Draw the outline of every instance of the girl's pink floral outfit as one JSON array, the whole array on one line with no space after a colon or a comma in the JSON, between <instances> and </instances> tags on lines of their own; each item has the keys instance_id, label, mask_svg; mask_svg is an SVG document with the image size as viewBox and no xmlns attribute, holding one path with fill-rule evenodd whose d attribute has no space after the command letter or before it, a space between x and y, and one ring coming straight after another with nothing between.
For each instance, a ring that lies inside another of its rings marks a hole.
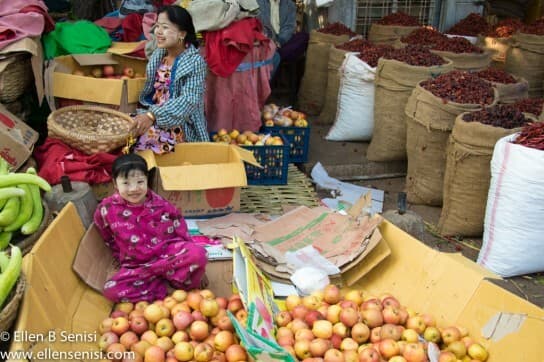
<instances>
[{"instance_id":1,"label":"girl's pink floral outfit","mask_svg":"<svg viewBox=\"0 0 544 362\"><path fill-rule=\"evenodd\" d=\"M106 243L121 266L118 272L105 283L103 293L109 299L116 302L123 301L152 301L164 298L167 294L168 282L175 288L188 290L200 287L200 283L205 271L207 259L205 248L192 242L185 221L179 211L170 203L149 189L145 202L140 205L129 204L117 193L105 199L100 203L94 216L94 221Z\"/></svg>"}]
</instances>

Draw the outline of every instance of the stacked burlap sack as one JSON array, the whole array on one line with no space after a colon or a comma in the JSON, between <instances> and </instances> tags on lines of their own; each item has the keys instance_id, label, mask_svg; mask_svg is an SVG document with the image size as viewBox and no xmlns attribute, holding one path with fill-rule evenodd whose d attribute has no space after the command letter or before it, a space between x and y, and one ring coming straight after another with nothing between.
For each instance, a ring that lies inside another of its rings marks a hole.
<instances>
[{"instance_id":1,"label":"stacked burlap sack","mask_svg":"<svg viewBox=\"0 0 544 362\"><path fill-rule=\"evenodd\" d=\"M309 42L306 54L305 71L302 79L298 96L298 108L310 115L319 115L324 104L327 86L329 57L331 46L347 42L355 34L344 25L337 23L333 23L324 28L312 31L310 34Z\"/></svg>"},{"instance_id":2,"label":"stacked burlap sack","mask_svg":"<svg viewBox=\"0 0 544 362\"><path fill-rule=\"evenodd\" d=\"M510 48L506 51L505 70L515 75L525 78L529 84L529 95L532 97L542 97L544 93L544 17L538 21L530 25L523 26L517 33L512 36L512 40Z\"/></svg>"},{"instance_id":3,"label":"stacked burlap sack","mask_svg":"<svg viewBox=\"0 0 544 362\"><path fill-rule=\"evenodd\" d=\"M419 82L437 75L449 72L454 68L450 60L435 56L425 48L410 46L400 49L395 49L379 59L376 71L374 107L374 129L371 141L367 151L367 159L374 161L381 161L402 160L406 159L406 119L404 109L412 92ZM428 66L424 64L437 64Z\"/></svg>"},{"instance_id":4,"label":"stacked burlap sack","mask_svg":"<svg viewBox=\"0 0 544 362\"><path fill-rule=\"evenodd\" d=\"M495 145L498 140L508 135L518 132L525 123L537 121L535 117L529 114L524 114L512 105L499 105L479 111L463 113L457 116L449 139L446 154L446 162L443 191L443 205L437 230L442 234L449 235L478 236L482 235L486 204L491 174L489 166Z\"/></svg>"},{"instance_id":5,"label":"stacked burlap sack","mask_svg":"<svg viewBox=\"0 0 544 362\"><path fill-rule=\"evenodd\" d=\"M421 26L418 20L414 17L402 12L394 12L372 23L369 30L368 37L369 41L375 44L389 45L393 45L401 38Z\"/></svg>"},{"instance_id":6,"label":"stacked burlap sack","mask_svg":"<svg viewBox=\"0 0 544 362\"><path fill-rule=\"evenodd\" d=\"M405 111L407 132L406 137L406 150L408 163L406 180L407 198L410 203L440 206L442 203L444 175L446 166L446 151L448 140L456 118L462 113L479 110L485 107L494 106L497 102L497 91L487 82L475 75L467 72L453 71L442 75L436 78L420 82L413 91L406 105Z\"/></svg>"}]
</instances>

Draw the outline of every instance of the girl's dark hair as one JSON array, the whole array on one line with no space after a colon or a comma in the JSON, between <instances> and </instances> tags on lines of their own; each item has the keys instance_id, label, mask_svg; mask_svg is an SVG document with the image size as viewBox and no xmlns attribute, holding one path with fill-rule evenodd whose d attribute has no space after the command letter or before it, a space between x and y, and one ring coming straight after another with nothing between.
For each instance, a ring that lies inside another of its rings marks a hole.
<instances>
[{"instance_id":1,"label":"girl's dark hair","mask_svg":"<svg viewBox=\"0 0 544 362\"><path fill-rule=\"evenodd\" d=\"M122 155L117 158L114 162L112 166L112 176L114 180L119 176L128 177L129 172L134 170L138 170L144 173L147 178L149 175L147 164L144 158L136 154L132 153L130 154Z\"/></svg>"},{"instance_id":2,"label":"girl's dark hair","mask_svg":"<svg viewBox=\"0 0 544 362\"><path fill-rule=\"evenodd\" d=\"M187 33L185 37L185 42L191 44L197 48L199 45L196 36L194 25L191 16L187 10L180 6L174 5L169 5L160 8L156 14L166 13L170 21L175 24L179 27L180 31L184 31Z\"/></svg>"}]
</instances>

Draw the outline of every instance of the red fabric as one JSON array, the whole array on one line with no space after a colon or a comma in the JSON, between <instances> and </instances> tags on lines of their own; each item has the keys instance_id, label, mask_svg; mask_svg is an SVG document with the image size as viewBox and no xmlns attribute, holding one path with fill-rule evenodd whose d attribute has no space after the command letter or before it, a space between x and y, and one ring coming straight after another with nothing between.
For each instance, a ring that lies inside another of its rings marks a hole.
<instances>
[{"instance_id":1,"label":"red fabric","mask_svg":"<svg viewBox=\"0 0 544 362\"><path fill-rule=\"evenodd\" d=\"M256 132L261 127L261 111L271 92L269 81L272 68L272 64L263 66L239 72L237 71L227 78L220 77L210 72L206 79L205 112L209 131L217 131L222 128L230 130L235 129L242 131L250 130ZM243 59L244 63L253 63L269 59L274 55L276 48L273 42L265 42L264 44L257 46Z\"/></svg>"},{"instance_id":2,"label":"red fabric","mask_svg":"<svg viewBox=\"0 0 544 362\"><path fill-rule=\"evenodd\" d=\"M210 69L213 73L222 77L228 77L233 73L244 58L253 48L255 41L265 42L270 40L262 33L262 23L256 18L246 18L232 23L227 27L223 29L215 31L209 31L204 33L206 48L206 61Z\"/></svg>"},{"instance_id":3,"label":"red fabric","mask_svg":"<svg viewBox=\"0 0 544 362\"><path fill-rule=\"evenodd\" d=\"M30 5L23 8L18 12L22 13L26 13L33 12L39 13L43 16L45 23L43 32L46 33L53 31L55 28L55 22L45 9L37 5Z\"/></svg>"},{"instance_id":4,"label":"red fabric","mask_svg":"<svg viewBox=\"0 0 544 362\"><path fill-rule=\"evenodd\" d=\"M39 167L39 175L45 179L51 184L59 184L61 176L68 175L72 181L83 181L92 184L109 182L111 179L111 171L112 165L115 159L120 154L102 153L88 155L67 145L60 140L48 137L43 145L36 148L33 155L37 162Z\"/></svg>"},{"instance_id":5,"label":"red fabric","mask_svg":"<svg viewBox=\"0 0 544 362\"><path fill-rule=\"evenodd\" d=\"M104 17L93 22L95 23L95 24L103 28L109 33L111 33L121 26L123 20L117 17Z\"/></svg>"},{"instance_id":6,"label":"red fabric","mask_svg":"<svg viewBox=\"0 0 544 362\"><path fill-rule=\"evenodd\" d=\"M138 41L141 37L143 31L142 26L143 15L138 13L131 13L126 16L123 20L121 25L123 30L123 42L133 42Z\"/></svg>"}]
</instances>

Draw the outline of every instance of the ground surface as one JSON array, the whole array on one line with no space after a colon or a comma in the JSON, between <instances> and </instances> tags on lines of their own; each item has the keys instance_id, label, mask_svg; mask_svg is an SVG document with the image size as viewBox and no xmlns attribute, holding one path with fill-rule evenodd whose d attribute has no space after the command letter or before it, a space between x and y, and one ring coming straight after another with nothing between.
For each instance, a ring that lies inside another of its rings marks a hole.
<instances>
[{"instance_id":1,"label":"ground surface","mask_svg":"<svg viewBox=\"0 0 544 362\"><path fill-rule=\"evenodd\" d=\"M368 161L365 156L368 142L327 142L324 138L330 126L312 124L310 150L308 163L301 165L302 170L309 174L313 166L318 162L324 165L330 176L349 181L362 186L377 188L385 191L385 199L384 210L397 209L397 193L404 191L405 179L402 175L406 172L406 162L392 162L380 163ZM419 239L429 246L444 252L460 252L466 257L474 261L476 260L481 246L481 239L445 238L433 231L433 226L437 224L440 217L441 208L409 204L408 209L413 211L422 217L426 224L425 233ZM493 281L515 294L539 306L544 308L544 273L539 273ZM360 176L369 178L380 177L376 179L357 181ZM396 177L381 178L383 175L400 175Z\"/></svg>"}]
</instances>

